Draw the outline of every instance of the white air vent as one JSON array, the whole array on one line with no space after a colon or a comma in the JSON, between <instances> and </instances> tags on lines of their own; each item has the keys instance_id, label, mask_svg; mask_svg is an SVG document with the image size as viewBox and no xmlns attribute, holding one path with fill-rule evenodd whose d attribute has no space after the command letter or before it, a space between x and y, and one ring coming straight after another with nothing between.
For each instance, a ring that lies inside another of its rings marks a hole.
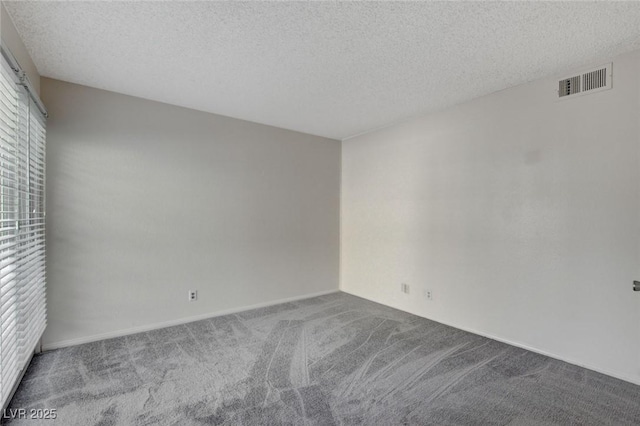
<instances>
[{"instance_id":1,"label":"white air vent","mask_svg":"<svg viewBox=\"0 0 640 426\"><path fill-rule=\"evenodd\" d=\"M597 70L596 70L583 74L582 77L584 89L585 91L598 89L607 86L607 68L602 68Z\"/></svg>"},{"instance_id":2,"label":"white air vent","mask_svg":"<svg viewBox=\"0 0 640 426\"><path fill-rule=\"evenodd\" d=\"M582 72L582 73L559 80L558 93L559 98L564 98L593 93L600 91L607 90L612 88L612 64L607 64L602 66Z\"/></svg>"},{"instance_id":3,"label":"white air vent","mask_svg":"<svg viewBox=\"0 0 640 426\"><path fill-rule=\"evenodd\" d=\"M575 76L559 81L559 97L569 96L570 95L575 94L580 92L580 83L581 79L580 76Z\"/></svg>"}]
</instances>

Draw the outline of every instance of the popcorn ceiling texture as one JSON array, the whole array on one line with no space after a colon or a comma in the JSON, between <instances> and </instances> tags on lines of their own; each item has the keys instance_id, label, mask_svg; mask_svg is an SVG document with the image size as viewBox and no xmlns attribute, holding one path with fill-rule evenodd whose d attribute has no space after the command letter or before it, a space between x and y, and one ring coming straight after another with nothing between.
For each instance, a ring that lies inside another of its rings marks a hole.
<instances>
[{"instance_id":1,"label":"popcorn ceiling texture","mask_svg":"<svg viewBox=\"0 0 640 426\"><path fill-rule=\"evenodd\" d=\"M640 2L485 3L481 2L353 3L329 2L293 3L193 2L6 2L6 7L42 76L313 134L341 139L539 78L565 72L640 47Z\"/></svg>"}]
</instances>

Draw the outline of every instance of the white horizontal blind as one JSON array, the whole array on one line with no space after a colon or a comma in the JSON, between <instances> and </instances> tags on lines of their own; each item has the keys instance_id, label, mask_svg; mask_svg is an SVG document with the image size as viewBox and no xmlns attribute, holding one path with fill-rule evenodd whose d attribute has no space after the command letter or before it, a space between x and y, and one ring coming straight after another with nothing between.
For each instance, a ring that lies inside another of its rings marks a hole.
<instances>
[{"instance_id":1,"label":"white horizontal blind","mask_svg":"<svg viewBox=\"0 0 640 426\"><path fill-rule=\"evenodd\" d=\"M4 406L46 326L44 285L45 281L44 184L45 174L45 128L44 119L22 87L15 82L13 73L3 61L0 71L0 403Z\"/></svg>"},{"instance_id":2,"label":"white horizontal blind","mask_svg":"<svg viewBox=\"0 0 640 426\"><path fill-rule=\"evenodd\" d=\"M24 95L19 103L19 123L25 123L29 126L18 125L20 129L24 128L28 130L28 139L19 138L18 153L18 196L19 206L17 248L17 267L19 311L18 324L19 347L23 349L19 359L19 365L25 365L44 330L45 322L45 295L44 291L45 269L45 251L44 184L45 134L43 118L29 97Z\"/></svg>"},{"instance_id":3,"label":"white horizontal blind","mask_svg":"<svg viewBox=\"0 0 640 426\"><path fill-rule=\"evenodd\" d=\"M0 75L0 206L1 217L0 222L0 371L1 395L3 405L20 371L18 364L18 333L17 329L18 303L18 293L16 272L17 266L17 250L18 188L17 156L18 136L18 93L12 78L3 65Z\"/></svg>"}]
</instances>

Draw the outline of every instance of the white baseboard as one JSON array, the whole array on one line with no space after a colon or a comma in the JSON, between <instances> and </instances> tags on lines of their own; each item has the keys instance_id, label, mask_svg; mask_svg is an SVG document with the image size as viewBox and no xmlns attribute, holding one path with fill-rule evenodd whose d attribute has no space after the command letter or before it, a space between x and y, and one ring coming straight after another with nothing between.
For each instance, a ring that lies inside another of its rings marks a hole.
<instances>
[{"instance_id":1,"label":"white baseboard","mask_svg":"<svg viewBox=\"0 0 640 426\"><path fill-rule=\"evenodd\" d=\"M306 299L335 293L339 292L339 289L280 299L262 303L245 306L189 317L157 323L150 324L104 333L78 338L54 342L43 343L42 350L45 351L78 345L103 340L135 334L139 333L193 322L254 309L267 307L283 303Z\"/></svg>"},{"instance_id":2,"label":"white baseboard","mask_svg":"<svg viewBox=\"0 0 640 426\"><path fill-rule=\"evenodd\" d=\"M603 374L608 376L628 382L633 384L640 385L640 380L632 377L629 377L597 367L585 364L581 362L539 349L519 342L513 341L487 333L463 326L435 319L394 306L389 305L373 299L351 292L345 290L341 288L342 292L396 309L448 326L464 331L520 348L549 357L561 361Z\"/></svg>"}]
</instances>

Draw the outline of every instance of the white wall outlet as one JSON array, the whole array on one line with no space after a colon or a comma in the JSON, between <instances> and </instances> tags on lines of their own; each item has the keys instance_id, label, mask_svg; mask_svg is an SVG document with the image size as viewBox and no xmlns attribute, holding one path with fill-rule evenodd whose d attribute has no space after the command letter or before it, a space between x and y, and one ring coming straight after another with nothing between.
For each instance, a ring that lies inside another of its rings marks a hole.
<instances>
[{"instance_id":1,"label":"white wall outlet","mask_svg":"<svg viewBox=\"0 0 640 426\"><path fill-rule=\"evenodd\" d=\"M424 294L425 298L430 301L434 300L433 299L433 291L429 289L425 289Z\"/></svg>"},{"instance_id":2,"label":"white wall outlet","mask_svg":"<svg viewBox=\"0 0 640 426\"><path fill-rule=\"evenodd\" d=\"M188 300L191 301L196 301L197 299L197 290L190 290L188 294Z\"/></svg>"},{"instance_id":3,"label":"white wall outlet","mask_svg":"<svg viewBox=\"0 0 640 426\"><path fill-rule=\"evenodd\" d=\"M410 292L410 286L408 284L404 283L402 283L401 286L401 292L406 293L404 294L409 294Z\"/></svg>"}]
</instances>

